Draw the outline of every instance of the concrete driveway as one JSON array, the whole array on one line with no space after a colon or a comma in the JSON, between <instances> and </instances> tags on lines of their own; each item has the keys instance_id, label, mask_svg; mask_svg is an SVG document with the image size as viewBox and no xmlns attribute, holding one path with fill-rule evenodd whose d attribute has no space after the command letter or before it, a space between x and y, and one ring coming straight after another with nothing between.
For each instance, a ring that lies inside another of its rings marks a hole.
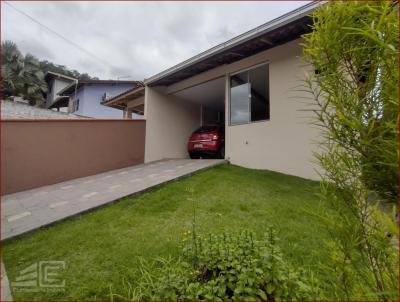
<instances>
[{"instance_id":1,"label":"concrete driveway","mask_svg":"<svg viewBox=\"0 0 400 302\"><path fill-rule=\"evenodd\" d=\"M125 168L47 186L3 196L1 202L1 240L9 239L20 235L96 208L115 201L126 196L138 194L155 186L190 175L195 172L224 163L224 160L209 160L169 159Z\"/></svg>"}]
</instances>

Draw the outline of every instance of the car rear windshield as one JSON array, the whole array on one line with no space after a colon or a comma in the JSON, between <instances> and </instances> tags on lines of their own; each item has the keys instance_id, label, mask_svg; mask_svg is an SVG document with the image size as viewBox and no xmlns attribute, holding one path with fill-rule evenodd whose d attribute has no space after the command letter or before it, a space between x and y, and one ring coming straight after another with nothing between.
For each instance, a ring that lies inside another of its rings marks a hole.
<instances>
[{"instance_id":1,"label":"car rear windshield","mask_svg":"<svg viewBox=\"0 0 400 302\"><path fill-rule=\"evenodd\" d=\"M217 130L217 126L203 126L199 128L193 133L203 133Z\"/></svg>"}]
</instances>

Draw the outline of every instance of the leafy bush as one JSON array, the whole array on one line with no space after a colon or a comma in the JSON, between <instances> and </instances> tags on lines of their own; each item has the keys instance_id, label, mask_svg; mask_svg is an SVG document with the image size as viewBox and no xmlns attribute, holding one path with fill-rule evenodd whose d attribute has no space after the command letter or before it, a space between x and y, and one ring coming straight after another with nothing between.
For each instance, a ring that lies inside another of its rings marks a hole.
<instances>
[{"instance_id":1,"label":"leafy bush","mask_svg":"<svg viewBox=\"0 0 400 302\"><path fill-rule=\"evenodd\" d=\"M319 152L316 156L323 170L322 197L330 206L324 218L332 237L329 248L332 253L332 263L328 264L339 281L334 285L341 297L348 299L373 299L387 301L398 299L398 269L397 244L398 228L394 216L387 210L388 204L396 209L398 198L398 129L400 119L398 109L398 1L331 1L317 9L313 14L313 31L304 36L304 59L310 70L306 79L307 89L310 93L315 114L315 124L319 126L321 131Z\"/></svg>"},{"instance_id":2,"label":"leafy bush","mask_svg":"<svg viewBox=\"0 0 400 302\"><path fill-rule=\"evenodd\" d=\"M397 179L398 173L397 158L398 142L397 137L398 121L398 39L399 35L398 18L398 3L394 1L346 2L337 1L325 4L313 13L313 32L304 36L304 60L315 71L310 73L306 80L307 90L311 92L316 115L316 123L322 131L321 146L324 152L317 155L327 173L325 179L338 183L338 177L344 186L353 181L349 174L359 173L358 178L368 189L376 192L380 198L396 204L398 188ZM338 175L338 169L346 169L343 173ZM347 166L356 168L347 172ZM336 169L337 164L343 165Z\"/></svg>"},{"instance_id":3,"label":"leafy bush","mask_svg":"<svg viewBox=\"0 0 400 302\"><path fill-rule=\"evenodd\" d=\"M135 295L131 295L130 299L169 300L241 300L251 301L260 300L266 301L281 300L309 300L316 299L318 288L315 281L307 277L303 270L295 269L285 262L277 246L277 238L273 229L269 229L264 238L258 241L254 233L247 231L237 234L210 235L206 237L196 236L185 237L182 252L181 260L167 259L158 259L156 265L160 265L159 276L151 277L146 272L149 264L143 266L144 278L139 284L140 289L135 291Z\"/></svg>"}]
</instances>

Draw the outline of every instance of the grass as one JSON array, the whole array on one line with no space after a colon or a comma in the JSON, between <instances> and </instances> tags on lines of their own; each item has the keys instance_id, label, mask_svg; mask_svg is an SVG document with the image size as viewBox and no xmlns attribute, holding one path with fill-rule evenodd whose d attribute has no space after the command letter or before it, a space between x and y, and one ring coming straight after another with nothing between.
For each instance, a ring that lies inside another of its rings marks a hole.
<instances>
[{"instance_id":1,"label":"grass","mask_svg":"<svg viewBox=\"0 0 400 302\"><path fill-rule=\"evenodd\" d=\"M134 285L139 275L138 263L140 258L150 260L159 256L178 255L184 231L190 229L193 217L194 202L196 206L197 232L203 234L211 232L218 233L226 231L232 232L247 229L263 235L267 225L273 225L279 232L281 248L285 256L297 265L312 266L328 257L326 250L321 248L321 243L328 235L318 219L306 213L312 212L317 213L321 206L318 196L319 186L317 182L273 172L252 170L224 164L182 180L167 184L139 196L126 198L117 203L8 242L3 245L3 258L10 281L15 280L21 270L38 261L61 260L66 262L66 267L63 277L66 281L65 291L13 292L14 300L110 300L110 287L114 293L124 293L123 282L127 280Z\"/></svg>"}]
</instances>

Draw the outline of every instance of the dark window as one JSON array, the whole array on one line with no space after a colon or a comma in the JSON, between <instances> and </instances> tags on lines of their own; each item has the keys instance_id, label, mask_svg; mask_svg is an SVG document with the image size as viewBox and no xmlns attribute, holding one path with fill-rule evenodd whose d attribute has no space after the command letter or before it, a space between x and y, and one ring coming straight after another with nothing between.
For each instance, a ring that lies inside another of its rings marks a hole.
<instances>
[{"instance_id":1,"label":"dark window","mask_svg":"<svg viewBox=\"0 0 400 302\"><path fill-rule=\"evenodd\" d=\"M239 73L230 77L230 91L231 89L230 96L230 124L241 124L249 122L249 88L250 86L248 80L248 72L242 72L244 73Z\"/></svg>"},{"instance_id":2,"label":"dark window","mask_svg":"<svg viewBox=\"0 0 400 302\"><path fill-rule=\"evenodd\" d=\"M264 65L230 76L230 124L233 125L249 123L258 121L267 120L270 118L269 105L269 88L268 65Z\"/></svg>"},{"instance_id":3,"label":"dark window","mask_svg":"<svg viewBox=\"0 0 400 302\"><path fill-rule=\"evenodd\" d=\"M249 71L249 74L251 86L251 121L256 121L265 120L269 119L269 97L268 88L269 84L268 77L268 70L267 66L263 66Z\"/></svg>"}]
</instances>

